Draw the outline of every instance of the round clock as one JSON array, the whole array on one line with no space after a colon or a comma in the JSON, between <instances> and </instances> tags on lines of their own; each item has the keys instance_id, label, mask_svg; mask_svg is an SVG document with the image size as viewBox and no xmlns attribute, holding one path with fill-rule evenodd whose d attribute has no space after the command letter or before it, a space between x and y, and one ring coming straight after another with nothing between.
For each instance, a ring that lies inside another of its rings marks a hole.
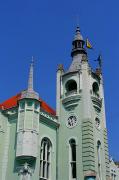
<instances>
[{"instance_id":1,"label":"round clock","mask_svg":"<svg viewBox=\"0 0 119 180\"><path fill-rule=\"evenodd\" d=\"M77 120L76 116L72 115L67 119L67 127L72 128L75 126L76 126L77 122Z\"/></svg>"}]
</instances>

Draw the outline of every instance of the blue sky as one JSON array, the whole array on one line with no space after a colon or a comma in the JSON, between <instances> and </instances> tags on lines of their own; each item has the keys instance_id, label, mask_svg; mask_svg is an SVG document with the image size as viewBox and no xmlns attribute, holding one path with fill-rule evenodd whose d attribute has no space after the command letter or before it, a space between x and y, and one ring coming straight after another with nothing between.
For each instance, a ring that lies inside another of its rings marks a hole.
<instances>
[{"instance_id":1,"label":"blue sky","mask_svg":"<svg viewBox=\"0 0 119 180\"><path fill-rule=\"evenodd\" d=\"M71 63L70 51L71 53L71 44L77 23L77 17L79 17L80 28L84 38L88 37L94 46L94 50L89 52L89 57L90 63L94 68L97 63L93 61L98 55L101 52L103 56L103 70L105 94L106 110L108 133L110 154L112 155L114 159L119 160L119 144L118 140L119 136L119 112L118 108L119 96L119 78L119 24L118 18L119 16L119 1L99 0L62 0L58 1L54 0L22 0L18 1L14 0L9 1L7 0L1 0L0 5L0 73L1 91L0 102L14 95L27 87L28 69L32 54L35 59L35 88L46 102L55 108L56 80L56 71L58 63L63 63L66 69Z\"/></svg>"}]
</instances>

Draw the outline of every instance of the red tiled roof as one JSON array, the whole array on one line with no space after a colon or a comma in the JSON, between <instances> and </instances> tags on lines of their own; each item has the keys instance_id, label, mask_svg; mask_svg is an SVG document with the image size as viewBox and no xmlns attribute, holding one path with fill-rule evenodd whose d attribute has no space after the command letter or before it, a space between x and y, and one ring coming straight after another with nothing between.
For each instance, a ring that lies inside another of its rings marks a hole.
<instances>
[{"instance_id":1,"label":"red tiled roof","mask_svg":"<svg viewBox=\"0 0 119 180\"><path fill-rule=\"evenodd\" d=\"M17 105L18 100L21 98L21 93L17 94L16 96L14 96L7 100L1 103L0 106L1 109L8 109L14 107L18 106ZM52 115L56 115L55 109L54 111L47 103L46 103L41 99L38 100L41 102L41 108L44 109L44 110Z\"/></svg>"},{"instance_id":2,"label":"red tiled roof","mask_svg":"<svg viewBox=\"0 0 119 180\"><path fill-rule=\"evenodd\" d=\"M7 109L17 106L17 102L20 98L21 97L21 93L17 94L17 95L12 97L0 104L1 108L3 109Z\"/></svg>"},{"instance_id":3,"label":"red tiled roof","mask_svg":"<svg viewBox=\"0 0 119 180\"><path fill-rule=\"evenodd\" d=\"M41 107L47 112L53 115L56 115L55 109L54 111L48 104L43 101L44 100L39 99L41 103Z\"/></svg>"}]
</instances>

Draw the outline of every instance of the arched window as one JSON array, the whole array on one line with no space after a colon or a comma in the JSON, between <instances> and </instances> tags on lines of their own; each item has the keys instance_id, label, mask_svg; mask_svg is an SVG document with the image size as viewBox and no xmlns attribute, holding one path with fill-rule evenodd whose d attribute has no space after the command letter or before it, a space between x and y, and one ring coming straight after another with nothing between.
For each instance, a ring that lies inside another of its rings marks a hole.
<instances>
[{"instance_id":1,"label":"arched window","mask_svg":"<svg viewBox=\"0 0 119 180\"><path fill-rule=\"evenodd\" d=\"M98 162L98 168L99 180L101 180L101 143L98 139L97 144L97 148Z\"/></svg>"},{"instance_id":2,"label":"arched window","mask_svg":"<svg viewBox=\"0 0 119 180\"><path fill-rule=\"evenodd\" d=\"M66 84L65 86L67 94L69 92L77 92L77 84L75 80L69 80Z\"/></svg>"},{"instance_id":3,"label":"arched window","mask_svg":"<svg viewBox=\"0 0 119 180\"><path fill-rule=\"evenodd\" d=\"M96 117L95 120L96 128L99 129L100 129L100 122L99 118Z\"/></svg>"},{"instance_id":4,"label":"arched window","mask_svg":"<svg viewBox=\"0 0 119 180\"><path fill-rule=\"evenodd\" d=\"M93 94L97 96L99 96L99 87L97 82L94 82L92 86Z\"/></svg>"},{"instance_id":5,"label":"arched window","mask_svg":"<svg viewBox=\"0 0 119 180\"><path fill-rule=\"evenodd\" d=\"M70 160L69 164L70 168L69 166L70 178L71 180L75 180L77 178L76 163L76 143L74 139L71 139L69 142L70 149L69 150L69 162Z\"/></svg>"},{"instance_id":6,"label":"arched window","mask_svg":"<svg viewBox=\"0 0 119 180\"><path fill-rule=\"evenodd\" d=\"M51 165L51 148L52 146L50 140L47 138L43 138L42 142L41 143L40 158L40 180L47 180L51 178L51 171L50 173Z\"/></svg>"}]
</instances>

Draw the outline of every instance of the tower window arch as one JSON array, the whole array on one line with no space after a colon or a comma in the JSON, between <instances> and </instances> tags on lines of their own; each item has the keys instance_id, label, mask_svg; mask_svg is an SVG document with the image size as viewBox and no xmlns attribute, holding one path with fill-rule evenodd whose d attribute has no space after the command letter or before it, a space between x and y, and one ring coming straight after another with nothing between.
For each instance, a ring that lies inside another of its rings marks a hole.
<instances>
[{"instance_id":1,"label":"tower window arch","mask_svg":"<svg viewBox=\"0 0 119 180\"><path fill-rule=\"evenodd\" d=\"M97 96L99 96L99 86L97 82L94 82L92 86L93 94Z\"/></svg>"},{"instance_id":2,"label":"tower window arch","mask_svg":"<svg viewBox=\"0 0 119 180\"><path fill-rule=\"evenodd\" d=\"M69 152L69 166L70 178L71 180L75 180L77 178L76 163L76 143L75 139L70 139L69 142L69 149L70 147Z\"/></svg>"},{"instance_id":3,"label":"tower window arch","mask_svg":"<svg viewBox=\"0 0 119 180\"><path fill-rule=\"evenodd\" d=\"M40 158L40 175L39 173L40 179L38 180L47 180L51 178L51 169L50 171L51 167L51 152L52 146L51 141L47 138L43 138L41 142Z\"/></svg>"},{"instance_id":4,"label":"tower window arch","mask_svg":"<svg viewBox=\"0 0 119 180\"><path fill-rule=\"evenodd\" d=\"M77 84L75 80L69 80L66 84L65 86L66 90L66 92L77 92Z\"/></svg>"}]
</instances>

